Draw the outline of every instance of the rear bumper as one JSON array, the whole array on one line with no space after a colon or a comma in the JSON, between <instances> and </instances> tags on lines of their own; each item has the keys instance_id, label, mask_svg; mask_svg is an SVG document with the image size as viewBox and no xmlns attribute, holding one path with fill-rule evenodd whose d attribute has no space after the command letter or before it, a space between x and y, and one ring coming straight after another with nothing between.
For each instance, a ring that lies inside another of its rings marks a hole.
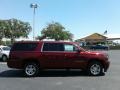
<instances>
[{"instance_id":1,"label":"rear bumper","mask_svg":"<svg viewBox=\"0 0 120 90\"><path fill-rule=\"evenodd\" d=\"M23 68L23 63L21 61L15 60L7 60L7 66L10 68L23 69L24 67Z\"/></svg>"}]
</instances>

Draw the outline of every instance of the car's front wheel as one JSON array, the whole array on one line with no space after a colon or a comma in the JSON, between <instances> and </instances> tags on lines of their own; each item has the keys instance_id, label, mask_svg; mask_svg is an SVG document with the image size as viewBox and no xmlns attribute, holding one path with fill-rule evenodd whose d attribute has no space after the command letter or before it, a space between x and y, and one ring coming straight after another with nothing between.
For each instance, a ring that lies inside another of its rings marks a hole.
<instances>
[{"instance_id":1,"label":"car's front wheel","mask_svg":"<svg viewBox=\"0 0 120 90\"><path fill-rule=\"evenodd\" d=\"M8 60L6 59L8 59L6 55L3 55L2 57L2 61L4 61L4 62Z\"/></svg>"},{"instance_id":2,"label":"car's front wheel","mask_svg":"<svg viewBox=\"0 0 120 90\"><path fill-rule=\"evenodd\" d=\"M31 77L37 76L39 71L39 65L35 64L37 63L31 62L33 63L29 63L25 64L24 71L26 76Z\"/></svg>"},{"instance_id":3,"label":"car's front wheel","mask_svg":"<svg viewBox=\"0 0 120 90\"><path fill-rule=\"evenodd\" d=\"M87 71L89 75L96 76L104 74L103 73L103 67L101 63L96 61L91 62L89 63Z\"/></svg>"}]
</instances>

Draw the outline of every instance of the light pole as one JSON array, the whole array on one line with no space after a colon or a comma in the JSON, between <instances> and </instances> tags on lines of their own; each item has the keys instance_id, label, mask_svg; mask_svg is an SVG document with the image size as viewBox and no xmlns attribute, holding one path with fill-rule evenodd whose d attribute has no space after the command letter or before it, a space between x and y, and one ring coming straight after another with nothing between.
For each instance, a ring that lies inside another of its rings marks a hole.
<instances>
[{"instance_id":1,"label":"light pole","mask_svg":"<svg viewBox=\"0 0 120 90\"><path fill-rule=\"evenodd\" d=\"M33 8L33 42L35 39L35 10L38 6L38 5L33 3L29 5L31 6L29 7Z\"/></svg>"}]
</instances>

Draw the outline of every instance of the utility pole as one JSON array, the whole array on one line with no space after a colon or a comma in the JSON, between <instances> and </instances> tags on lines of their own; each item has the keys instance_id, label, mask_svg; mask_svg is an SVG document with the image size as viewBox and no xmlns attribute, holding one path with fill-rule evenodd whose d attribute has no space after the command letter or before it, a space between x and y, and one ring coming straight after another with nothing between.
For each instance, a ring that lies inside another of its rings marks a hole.
<instances>
[{"instance_id":1,"label":"utility pole","mask_svg":"<svg viewBox=\"0 0 120 90\"><path fill-rule=\"evenodd\" d=\"M33 3L29 5L31 6L29 7L33 8L33 29L32 27L33 33L33 42L35 39L35 11L38 6L39 5Z\"/></svg>"}]
</instances>

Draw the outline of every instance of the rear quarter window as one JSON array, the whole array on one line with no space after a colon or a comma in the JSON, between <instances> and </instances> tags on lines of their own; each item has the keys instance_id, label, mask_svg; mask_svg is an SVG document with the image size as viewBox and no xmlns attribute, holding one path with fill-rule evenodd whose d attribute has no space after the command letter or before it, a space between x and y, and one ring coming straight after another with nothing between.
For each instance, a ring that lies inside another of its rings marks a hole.
<instances>
[{"instance_id":1,"label":"rear quarter window","mask_svg":"<svg viewBox=\"0 0 120 90\"><path fill-rule=\"evenodd\" d=\"M18 43L14 44L11 50L12 51L34 51L36 48L38 44L36 43Z\"/></svg>"}]
</instances>

